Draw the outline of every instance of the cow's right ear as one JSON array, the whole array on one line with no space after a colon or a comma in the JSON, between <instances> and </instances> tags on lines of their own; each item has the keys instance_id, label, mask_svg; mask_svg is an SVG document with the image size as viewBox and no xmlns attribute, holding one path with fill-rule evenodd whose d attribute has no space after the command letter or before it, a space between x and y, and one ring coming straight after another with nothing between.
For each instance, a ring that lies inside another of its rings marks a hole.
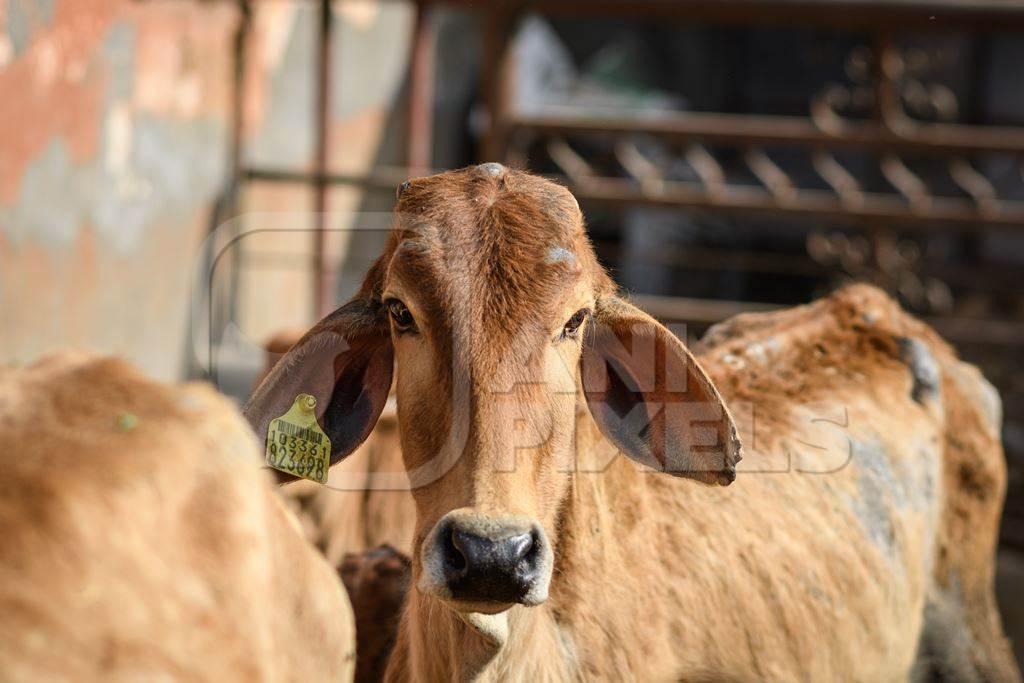
<instances>
[{"instance_id":1,"label":"cow's right ear","mask_svg":"<svg viewBox=\"0 0 1024 683\"><path fill-rule=\"evenodd\" d=\"M355 450L370 434L384 408L392 383L393 351L386 313L379 299L358 296L322 320L301 338L277 363L257 389L243 411L262 443L266 441L270 422L286 413L300 394L310 394L316 399L315 412L318 423L331 440L330 464L334 464Z\"/></svg>"},{"instance_id":2,"label":"cow's right ear","mask_svg":"<svg viewBox=\"0 0 1024 683\"><path fill-rule=\"evenodd\" d=\"M741 445L731 413L709 377L681 340L649 315L616 296L607 295L598 300L591 323L586 329L581 360L583 386L591 415L606 438L628 456L643 464L667 473L714 485L729 485L736 477L735 465L741 458Z\"/></svg>"}]
</instances>

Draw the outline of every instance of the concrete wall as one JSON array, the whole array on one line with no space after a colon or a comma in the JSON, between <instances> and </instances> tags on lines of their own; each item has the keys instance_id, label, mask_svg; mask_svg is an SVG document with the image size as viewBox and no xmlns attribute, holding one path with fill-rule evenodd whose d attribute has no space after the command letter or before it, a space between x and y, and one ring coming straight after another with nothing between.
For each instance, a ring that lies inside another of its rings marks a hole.
<instances>
[{"instance_id":1,"label":"concrete wall","mask_svg":"<svg viewBox=\"0 0 1024 683\"><path fill-rule=\"evenodd\" d=\"M226 177L232 36L238 18L233 2L89 0L0 0L0 363L22 363L56 348L76 346L125 355L159 378L178 377L186 360L192 274L214 201ZM274 1L257 3L245 106L247 159L267 165L302 168L313 158L312 113L314 6ZM339 169L360 170L373 159L387 115L403 79L411 12L404 4L355 1L338 4L331 156ZM255 339L276 328L309 322L308 281L300 267L256 269L243 275L242 328ZM259 186L244 195L242 211L308 211L308 191ZM245 242L251 250L307 252L308 235L279 235L275 239ZM357 193L332 196L336 209L358 205Z\"/></svg>"},{"instance_id":2,"label":"concrete wall","mask_svg":"<svg viewBox=\"0 0 1024 683\"><path fill-rule=\"evenodd\" d=\"M413 16L411 7L401 2L336 1L332 54L331 115L328 158L331 169L355 174L370 168L381 159L382 148L391 147L389 121L395 117L406 75ZM267 75L250 84L246 126L250 133L244 154L247 162L256 166L295 169L310 168L315 153L313 128L314 110L316 5L312 3L267 3L257 3L254 15L255 43L250 58L255 72ZM235 320L246 339L260 342L279 330L313 323L310 270L313 196L308 188L261 183L251 185L243 197L244 208L252 215L241 222L244 229L262 231L239 241L245 265L241 274L239 311ZM328 195L328 254L339 265L350 243L355 211L366 209L363 191L337 186ZM381 209L390 211L390 201Z\"/></svg>"},{"instance_id":3,"label":"concrete wall","mask_svg":"<svg viewBox=\"0 0 1024 683\"><path fill-rule=\"evenodd\" d=\"M206 209L223 178L229 56L225 48L235 18L230 6L199 7L190 3L144 3L77 0L9 0L0 10L0 362L24 362L55 348L74 345L124 354L160 377L174 376L180 363L188 287L188 267L201 234Z\"/></svg>"}]
</instances>

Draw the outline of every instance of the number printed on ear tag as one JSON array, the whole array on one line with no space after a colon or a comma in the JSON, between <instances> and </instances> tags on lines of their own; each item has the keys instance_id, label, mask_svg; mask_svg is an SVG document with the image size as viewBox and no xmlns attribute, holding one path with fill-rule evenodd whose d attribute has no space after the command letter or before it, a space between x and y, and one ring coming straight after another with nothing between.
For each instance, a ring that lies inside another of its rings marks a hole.
<instances>
[{"instance_id":1,"label":"number printed on ear tag","mask_svg":"<svg viewBox=\"0 0 1024 683\"><path fill-rule=\"evenodd\" d=\"M271 421L268 429L265 455L267 464L278 470L321 483L326 483L331 451L331 443L329 438L317 422L315 410L316 400L314 396L307 394L299 394L288 411L283 415Z\"/></svg>"}]
</instances>

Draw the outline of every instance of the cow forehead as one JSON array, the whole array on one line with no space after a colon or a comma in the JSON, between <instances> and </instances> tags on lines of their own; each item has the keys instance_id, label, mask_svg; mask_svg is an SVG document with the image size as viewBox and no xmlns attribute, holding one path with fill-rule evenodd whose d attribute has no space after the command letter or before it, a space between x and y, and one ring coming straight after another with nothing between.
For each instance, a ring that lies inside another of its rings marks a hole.
<instances>
[{"instance_id":1,"label":"cow forehead","mask_svg":"<svg viewBox=\"0 0 1024 683\"><path fill-rule=\"evenodd\" d=\"M589 274L586 266L595 260L584 233L581 213L569 191L550 181L514 171L471 168L413 181L403 190L396 213L396 234L389 272L400 278L446 320L462 317L473 327L485 326L489 337L504 331L521 333L525 323L541 323L564 303L567 293Z\"/></svg>"},{"instance_id":2,"label":"cow forehead","mask_svg":"<svg viewBox=\"0 0 1024 683\"><path fill-rule=\"evenodd\" d=\"M446 224L449 231L456 233L461 226L474 230L465 224L467 218L486 214L492 210L512 220L506 229L514 231L520 226L527 231L540 231L549 237L570 240L583 232L579 208L573 196L565 187L546 179L523 172L507 169L496 164L485 164L412 180L406 184L399 198L397 212L404 216L415 216L441 225Z\"/></svg>"},{"instance_id":3,"label":"cow forehead","mask_svg":"<svg viewBox=\"0 0 1024 683\"><path fill-rule=\"evenodd\" d=\"M507 169L498 175L477 166L411 181L402 193L395 211L401 239L415 239L432 248L455 255L468 250L471 255L481 248L500 249L525 261L541 261L552 248L572 249L584 236L582 216L574 198L567 189L551 181L524 173ZM499 165L484 163L485 168Z\"/></svg>"}]
</instances>

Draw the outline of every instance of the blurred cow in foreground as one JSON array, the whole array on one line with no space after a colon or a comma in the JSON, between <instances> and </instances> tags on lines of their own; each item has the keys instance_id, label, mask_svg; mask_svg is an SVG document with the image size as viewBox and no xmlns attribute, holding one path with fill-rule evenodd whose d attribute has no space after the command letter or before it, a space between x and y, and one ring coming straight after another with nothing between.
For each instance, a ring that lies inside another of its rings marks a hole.
<instances>
[{"instance_id":1,"label":"blurred cow in foreground","mask_svg":"<svg viewBox=\"0 0 1024 683\"><path fill-rule=\"evenodd\" d=\"M301 536L295 517L286 510L261 462L251 431L231 403L204 385L169 387L149 381L123 362L67 352L22 369L0 369L0 620L0 681L341 681L351 679L355 665L353 615L338 575Z\"/></svg>"},{"instance_id":2,"label":"blurred cow in foreground","mask_svg":"<svg viewBox=\"0 0 1024 683\"><path fill-rule=\"evenodd\" d=\"M402 452L417 510L411 560L412 584L387 671L388 680L498 680L905 681L1020 681L1000 624L992 587L994 550L1005 485L998 396L973 367L963 364L935 334L872 287L851 287L815 304L775 314L742 316L710 331L698 359L668 330L620 297L593 254L575 199L561 186L493 163L403 184L392 237L355 298L312 328L271 372L245 410L259 435L304 392L317 398L317 419L333 442L332 462L347 456L370 434L395 380Z\"/></svg>"}]
</instances>

